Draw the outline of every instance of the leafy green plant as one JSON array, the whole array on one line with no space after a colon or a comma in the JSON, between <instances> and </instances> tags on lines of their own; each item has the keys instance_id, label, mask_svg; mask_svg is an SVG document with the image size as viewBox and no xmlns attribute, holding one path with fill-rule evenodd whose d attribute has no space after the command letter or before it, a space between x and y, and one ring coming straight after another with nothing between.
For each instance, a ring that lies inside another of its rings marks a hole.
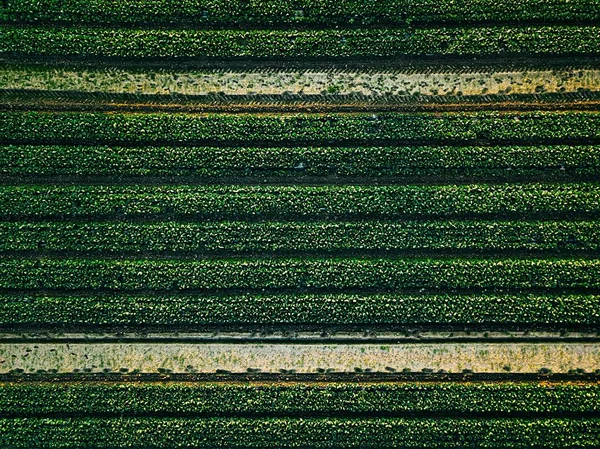
<instances>
[{"instance_id":1,"label":"leafy green plant","mask_svg":"<svg viewBox=\"0 0 600 449\"><path fill-rule=\"evenodd\" d=\"M36 289L49 290L108 290L124 292L144 290L171 291L201 290L208 291L236 289L240 290L249 289L257 291L289 289L338 290L370 289L393 291L415 288L435 290L472 289L492 290L503 289L559 289L572 288L583 289L600 287L600 259L332 259L307 258L303 259L224 259L189 261L167 260L130 260L42 259L38 260L0 259L0 271L4 274L0 281L0 288L26 290Z\"/></svg>"},{"instance_id":2,"label":"leafy green plant","mask_svg":"<svg viewBox=\"0 0 600 449\"><path fill-rule=\"evenodd\" d=\"M331 414L387 411L391 412L484 413L547 413L560 412L595 413L600 411L600 387L594 383L585 384L520 382L447 382L425 383L412 382L350 383L312 383L300 382L284 384L263 382L259 385L251 383L181 383L177 382L159 383L105 383L88 382L84 383L19 383L1 384L0 407L5 415L17 414L21 416L39 417L49 413L93 414L98 413L172 413L205 414L211 413L252 414L276 413Z\"/></svg>"},{"instance_id":3,"label":"leafy green plant","mask_svg":"<svg viewBox=\"0 0 600 449\"><path fill-rule=\"evenodd\" d=\"M530 183L526 184L487 184L416 186L349 186L345 185L325 186L125 186L0 186L0 217L12 220L32 217L49 219L62 218L164 218L183 217L208 220L237 220L268 219L283 220L306 219L337 219L454 218L515 218L548 217L579 218L600 213L600 205L597 200L600 188L597 183L555 184Z\"/></svg>"},{"instance_id":4,"label":"leafy green plant","mask_svg":"<svg viewBox=\"0 0 600 449\"><path fill-rule=\"evenodd\" d=\"M441 418L253 418L163 418L137 416L113 418L30 418L0 419L0 445L13 448L31 447L32 441L43 441L46 448L71 448L130 447L161 448L176 445L199 448L289 448L312 447L316 449L341 447L350 448L389 448L408 447L447 448L450 443L464 448L495 447L524 448L528 447L579 448L591 448L600 445L600 420L596 418L573 419L563 418L519 419Z\"/></svg>"},{"instance_id":5,"label":"leafy green plant","mask_svg":"<svg viewBox=\"0 0 600 449\"><path fill-rule=\"evenodd\" d=\"M217 181L221 178L241 178L260 181L268 177L286 178L300 181L304 178L327 177L334 175L341 179L354 177L385 178L393 177L403 181L411 177L420 182L455 179L478 180L568 179L573 180L600 176L600 146L539 145L534 146L425 146L373 147L184 147L145 147L37 145L0 145L0 173L19 176L64 176L126 176L147 176L176 177Z\"/></svg>"},{"instance_id":6,"label":"leafy green plant","mask_svg":"<svg viewBox=\"0 0 600 449\"><path fill-rule=\"evenodd\" d=\"M598 19L598 9L600 5L597 0L506 0L502 5L491 0L470 0L462 3L452 0L381 0L369 3L359 0L298 0L294 2L279 0L263 0L259 2L249 2L241 0L184 0L176 2L165 0L128 0L117 2L106 0L69 0L65 1L49 0L11 0L0 13L0 20L11 22L54 22L116 24L137 24L209 26L239 26L308 25L316 26L351 25L355 26L376 24L395 25L442 23L459 23L529 21L593 21Z\"/></svg>"},{"instance_id":7,"label":"leafy green plant","mask_svg":"<svg viewBox=\"0 0 600 449\"><path fill-rule=\"evenodd\" d=\"M27 251L80 252L97 255L126 253L179 255L184 254L243 254L279 252L284 254L299 253L343 253L349 251L437 251L446 255L462 251L493 253L506 250L515 251L595 251L600 249L600 223L592 221L434 221L419 220L397 222L379 221L351 222L249 222L237 221L188 223L171 221L159 223L93 222L32 222L0 222L0 251Z\"/></svg>"},{"instance_id":8,"label":"leafy green plant","mask_svg":"<svg viewBox=\"0 0 600 449\"><path fill-rule=\"evenodd\" d=\"M127 293L63 295L59 292L54 294L0 294L0 325L59 325L66 330L71 326L121 325L178 326L240 324L280 325L285 324L308 325L322 324L363 325L367 326L380 324L397 325L431 324L484 325L496 324L528 326L567 325L600 325L599 295L530 294L526 293L466 294L405 294L401 293L375 294L342 293L336 294L270 294L265 293L232 295L186 294L179 292L152 295Z\"/></svg>"},{"instance_id":9,"label":"leafy green plant","mask_svg":"<svg viewBox=\"0 0 600 449\"><path fill-rule=\"evenodd\" d=\"M83 144L110 145L162 144L192 146L212 144L236 146L281 146L290 145L295 147L311 145L320 146L352 144L373 145L407 143L421 145L425 143L471 145L475 142L485 142L497 145L554 143L561 141L571 143L579 141L594 143L600 140L600 114L596 112L537 112L515 113L481 112L446 113L380 113L374 121L371 114L315 114L249 115L215 114L201 115L154 113L70 113L0 112L0 138L6 143L34 143L79 145Z\"/></svg>"},{"instance_id":10,"label":"leafy green plant","mask_svg":"<svg viewBox=\"0 0 600 449\"><path fill-rule=\"evenodd\" d=\"M539 55L583 55L594 54L600 45L600 26L553 25L545 26L433 27L404 29L400 28L332 29L300 30L234 30L123 28L71 27L7 27L0 42L0 53L13 53L23 55L39 55L144 58L233 58L318 57L322 58L343 57L386 57L444 55L462 56L516 54Z\"/></svg>"}]
</instances>

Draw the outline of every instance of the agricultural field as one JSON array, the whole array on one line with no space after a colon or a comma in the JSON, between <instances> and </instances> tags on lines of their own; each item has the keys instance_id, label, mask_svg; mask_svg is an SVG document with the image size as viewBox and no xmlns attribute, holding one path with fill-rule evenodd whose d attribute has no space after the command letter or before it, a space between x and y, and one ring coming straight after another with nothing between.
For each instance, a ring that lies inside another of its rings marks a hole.
<instances>
[{"instance_id":1,"label":"agricultural field","mask_svg":"<svg viewBox=\"0 0 600 449\"><path fill-rule=\"evenodd\" d=\"M600 0L291 0L3 0L0 11L0 449L305 449L600 448Z\"/></svg>"}]
</instances>

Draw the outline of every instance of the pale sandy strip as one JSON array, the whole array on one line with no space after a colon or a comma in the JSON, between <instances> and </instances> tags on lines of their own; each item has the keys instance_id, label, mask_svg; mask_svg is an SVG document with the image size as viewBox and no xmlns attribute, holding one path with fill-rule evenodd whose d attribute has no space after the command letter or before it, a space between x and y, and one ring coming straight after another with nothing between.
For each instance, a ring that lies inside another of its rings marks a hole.
<instances>
[{"instance_id":1,"label":"pale sandy strip","mask_svg":"<svg viewBox=\"0 0 600 449\"><path fill-rule=\"evenodd\" d=\"M42 370L56 370L60 373L88 370L94 372L126 370L152 374L164 370L176 373L194 372L214 373L218 370L246 373L248 369L263 372L278 372L282 370L294 370L298 373L315 373L326 368L336 372L354 372L358 369L385 372L392 368L399 371L407 369L413 372L426 370L454 372L469 370L479 373L496 373L509 371L513 373L534 373L544 368L558 374L581 368L590 373L600 368L600 343L457 343L349 344L302 344L146 343L48 343L12 344L0 344L0 374L19 369L27 373Z\"/></svg>"},{"instance_id":2,"label":"pale sandy strip","mask_svg":"<svg viewBox=\"0 0 600 449\"><path fill-rule=\"evenodd\" d=\"M237 72L194 71L184 72L149 70L144 72L121 69L88 69L76 70L61 68L38 68L32 71L19 68L0 68L0 89L29 89L55 91L101 92L106 93L199 95L213 94L234 95L328 94L333 95L361 94L370 96L379 95L488 95L499 94L570 93L582 90L600 91L600 70L585 69L579 70L528 70L516 72L454 73L410 73L394 72L368 73L357 71L259 71Z\"/></svg>"}]
</instances>

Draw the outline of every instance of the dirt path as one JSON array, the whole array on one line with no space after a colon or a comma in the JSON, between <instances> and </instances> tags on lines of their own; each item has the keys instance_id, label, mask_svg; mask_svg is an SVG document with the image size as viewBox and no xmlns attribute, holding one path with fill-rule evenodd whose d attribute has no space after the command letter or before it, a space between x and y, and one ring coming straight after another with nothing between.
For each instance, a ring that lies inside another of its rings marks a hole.
<instances>
[{"instance_id":1,"label":"dirt path","mask_svg":"<svg viewBox=\"0 0 600 449\"><path fill-rule=\"evenodd\" d=\"M49 372L67 373L76 372L214 373L218 370L230 372L286 372L307 373L330 372L440 372L459 373L468 370L478 373L536 373L542 371L565 374L571 370L593 372L600 367L600 343L412 343L390 344L332 344L204 343L39 343L0 344L0 374L18 370L26 373Z\"/></svg>"},{"instance_id":2,"label":"dirt path","mask_svg":"<svg viewBox=\"0 0 600 449\"><path fill-rule=\"evenodd\" d=\"M79 70L57 67L39 66L35 70L6 66L0 70L0 89L91 92L114 94L170 95L185 95L190 96L214 94L225 95L355 95L378 96L396 95L415 96L447 96L498 95L591 92L600 89L600 70L591 69L571 70L532 70L498 72L442 73L405 73L398 71L367 72L336 70L321 71L317 70L221 71L171 71L152 69L144 71L112 68L104 69L83 68Z\"/></svg>"}]
</instances>

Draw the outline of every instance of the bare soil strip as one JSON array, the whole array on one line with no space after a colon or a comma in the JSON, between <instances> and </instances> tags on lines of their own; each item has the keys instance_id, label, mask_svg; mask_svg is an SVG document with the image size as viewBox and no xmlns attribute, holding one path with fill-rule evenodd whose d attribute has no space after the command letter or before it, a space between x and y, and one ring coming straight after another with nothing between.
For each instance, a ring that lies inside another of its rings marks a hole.
<instances>
[{"instance_id":1,"label":"bare soil strip","mask_svg":"<svg viewBox=\"0 0 600 449\"><path fill-rule=\"evenodd\" d=\"M236 71L240 72L251 71L308 71L312 70L333 71L388 72L415 73L487 73L504 71L551 70L563 70L600 69L600 57L592 55L581 56L549 55L543 57L510 55L503 58L482 56L477 58L453 56L400 57L396 58L382 57L355 58L351 59L339 58L277 58L266 60L257 60L249 58L214 58L210 59L184 58L166 60L147 58L142 60L110 57L93 57L45 56L39 55L33 56L0 54L0 66L20 67L35 71L35 67L54 67L58 65L76 70L84 68L97 69L115 68L142 71L150 70L193 71Z\"/></svg>"},{"instance_id":2,"label":"bare soil strip","mask_svg":"<svg viewBox=\"0 0 600 449\"><path fill-rule=\"evenodd\" d=\"M366 325L364 331L332 330L328 332L307 330L297 331L221 331L205 332L183 331L163 332L149 331L142 333L130 331L112 332L49 332L45 333L35 332L28 333L16 332L0 332L0 344L11 342L12 343L71 343L76 344L94 342L102 343L117 342L145 343L262 343L284 344L295 343L383 343L422 343L443 341L447 343L458 342L480 342L491 343L497 341L517 343L528 343L553 341L562 342L600 342L600 334L596 332L572 331L520 331L516 330L468 331L415 330L406 332L368 330Z\"/></svg>"},{"instance_id":3,"label":"bare soil strip","mask_svg":"<svg viewBox=\"0 0 600 449\"><path fill-rule=\"evenodd\" d=\"M544 97L555 97L550 100L543 98L539 99L521 98L523 96L479 96L463 97L459 100L453 101L455 97L424 96L418 97L370 97L371 101L365 101L365 96L360 102L338 101L344 97L328 96L305 97L302 102L287 102L283 95L275 102L247 101L248 96L241 97L235 101L230 101L231 97L220 97L217 101L212 101L212 96L202 97L193 97L194 101L175 100L169 96L164 96L156 101L148 102L144 96L141 101L117 101L110 95L98 94L105 98L88 99L97 94L78 94L76 99L61 92L51 97L33 94L15 95L0 91L0 111L86 112L112 112L145 113L150 112L201 113L227 113L231 114L246 113L264 114L285 113L348 113L367 112L374 113L397 112L452 112L485 111L523 112L532 111L595 111L599 109L600 103L596 98L597 92L574 94L581 98L572 99L570 94L543 94ZM379 103L378 99L386 100Z\"/></svg>"},{"instance_id":4,"label":"bare soil strip","mask_svg":"<svg viewBox=\"0 0 600 449\"><path fill-rule=\"evenodd\" d=\"M93 342L71 343L37 343L0 344L0 374L17 373L103 373L266 373L399 372L498 373L546 373L593 372L600 368L600 343L441 343L353 344L288 344L250 343L242 345L233 343L103 343Z\"/></svg>"},{"instance_id":5,"label":"bare soil strip","mask_svg":"<svg viewBox=\"0 0 600 449\"><path fill-rule=\"evenodd\" d=\"M325 70L251 70L243 72L233 71L179 71L150 69L143 71L114 68L100 69L88 68L74 69L62 66L27 68L5 66L0 71L0 89L12 90L74 91L83 93L98 92L109 94L162 95L183 95L187 96L208 95L324 95L404 96L507 95L554 93L568 93L598 91L600 84L600 69L573 69L537 70L455 73L404 72L396 71L367 72L352 70L337 71Z\"/></svg>"}]
</instances>

